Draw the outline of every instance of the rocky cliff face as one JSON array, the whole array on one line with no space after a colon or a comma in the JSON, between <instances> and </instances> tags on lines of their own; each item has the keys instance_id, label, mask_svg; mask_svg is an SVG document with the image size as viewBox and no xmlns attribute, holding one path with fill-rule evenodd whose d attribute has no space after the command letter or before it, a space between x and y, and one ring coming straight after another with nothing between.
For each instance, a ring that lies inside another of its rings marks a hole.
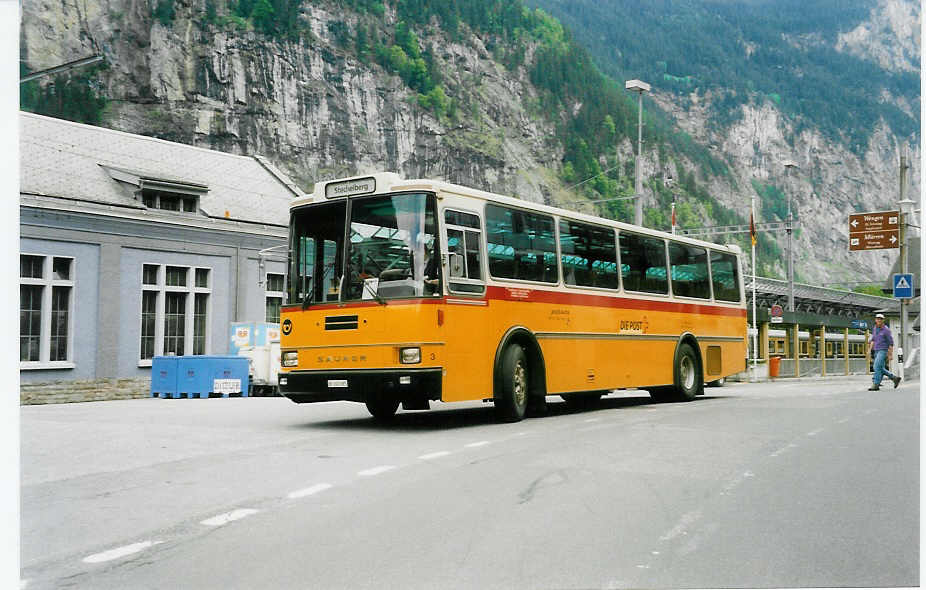
<instances>
[{"instance_id":1,"label":"rocky cliff face","mask_svg":"<svg viewBox=\"0 0 926 590\"><path fill-rule=\"evenodd\" d=\"M686 106L680 106L667 97L656 95L655 100L687 132L700 143L716 147L731 165L733 179L713 179L709 189L723 204L735 210L748 212L753 192L752 181L778 186L790 199L800 229L794 233L794 267L800 281L816 284L850 281L879 281L886 276L897 257L897 250L848 252L848 214L856 212L898 209L900 155L905 152L911 168L908 184L908 196L919 202L921 152L916 138L897 138L883 125L876 130L864 155L859 156L827 140L814 130L795 131L792 125L771 102L744 107L741 120L721 132L709 130L706 106L712 97L692 96ZM773 264L780 276L787 276L786 234L775 235L784 257ZM771 213L763 210L761 199L756 197L756 221L778 221ZM798 165L789 172L782 163L790 159Z\"/></svg>"},{"instance_id":2,"label":"rocky cliff face","mask_svg":"<svg viewBox=\"0 0 926 590\"><path fill-rule=\"evenodd\" d=\"M125 0L31 0L22 6L21 57L32 71L100 52L110 66L99 75L110 104L104 123L109 127L234 153L265 155L309 191L316 180L376 170L395 170L408 177L435 177L535 201L560 202L576 199L556 180L563 151L551 119L536 111L537 95L524 68L511 71L498 64L478 36L463 36L462 42L449 39L435 27L421 37L441 68L448 94L462 98L463 116L453 125L417 105L416 94L397 76L361 61L333 35L328 24L339 20L352 28L359 17L332 3L307 4L300 15L311 33L304 41L268 40L264 35L204 22L204 0L174 0L174 18L168 27L152 16L153 5ZM771 103L753 104L728 130L712 130L705 115L712 96L693 95L682 101L656 94L653 98L697 141L719 151L732 166L731 178L700 179L721 202L747 218L753 180L775 184L791 195L803 226L797 237L796 269L801 280L818 283L879 278L886 275L897 252L848 253L845 227L849 212L894 208L897 200L899 154L906 149L913 169L910 195L919 195L919 138L895 138L883 127L876 132L863 156L856 156L810 129L797 132ZM911 48L873 41L885 18L910 2L882 0L870 24L840 38L845 51L868 51L874 60L909 61ZM667 167L654 150L645 156L644 175L662 178ZM790 157L800 168L788 179L781 161ZM617 149L622 158L632 159L632 145L626 140ZM919 38L915 32L907 35L919 56ZM783 275L787 261L777 264ZM387 6L385 18L395 20Z\"/></svg>"},{"instance_id":3,"label":"rocky cliff face","mask_svg":"<svg viewBox=\"0 0 926 590\"><path fill-rule=\"evenodd\" d=\"M840 35L836 45L837 50L844 51L874 62L889 71L903 71L914 72L919 71L920 63L921 32L920 15L921 8L919 3L900 0L879 0L870 13L870 18L852 30Z\"/></svg>"},{"instance_id":4,"label":"rocky cliff face","mask_svg":"<svg viewBox=\"0 0 926 590\"><path fill-rule=\"evenodd\" d=\"M326 3L305 5L302 16L311 33L311 41L279 42L253 32L233 31L203 21L204 10L199 0L176 0L174 21L167 27L154 18L147 3L121 0L41 0L24 4L20 53L30 69L41 69L100 51L112 67L101 75L111 105L104 124L113 128L234 153L265 154L309 191L315 180L376 170L394 170L408 177L435 176L540 202L550 191L547 170L556 168L562 156L550 124L524 110L536 93L523 72L511 72L498 65L476 36L457 43L437 35L427 39L446 76L445 84L469 95L472 108L459 124L449 127L417 105L416 94L397 76L358 61L352 52L340 49L327 24L338 20L352 27L355 16Z\"/></svg>"}]
</instances>

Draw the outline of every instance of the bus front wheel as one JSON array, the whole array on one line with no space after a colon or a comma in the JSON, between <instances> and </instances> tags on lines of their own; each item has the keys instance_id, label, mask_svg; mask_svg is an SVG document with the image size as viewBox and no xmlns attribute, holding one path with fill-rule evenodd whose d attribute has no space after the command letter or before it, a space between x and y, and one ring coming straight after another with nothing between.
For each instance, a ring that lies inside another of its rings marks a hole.
<instances>
[{"instance_id":1,"label":"bus front wheel","mask_svg":"<svg viewBox=\"0 0 926 590\"><path fill-rule=\"evenodd\" d=\"M501 360L501 376L500 391L498 391L494 401L496 412L500 420L506 422L517 422L524 418L528 402L529 373L526 356L522 347L517 344L512 344L506 348Z\"/></svg>"}]
</instances>

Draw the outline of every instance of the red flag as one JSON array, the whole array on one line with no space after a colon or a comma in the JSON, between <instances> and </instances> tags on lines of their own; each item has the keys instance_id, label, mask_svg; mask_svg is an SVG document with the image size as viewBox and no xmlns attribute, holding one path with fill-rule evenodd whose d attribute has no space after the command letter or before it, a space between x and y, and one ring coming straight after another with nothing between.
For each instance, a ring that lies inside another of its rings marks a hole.
<instances>
[{"instance_id":1,"label":"red flag","mask_svg":"<svg viewBox=\"0 0 926 590\"><path fill-rule=\"evenodd\" d=\"M676 226L676 220L675 203L673 203L672 206L672 215L671 226L674 227Z\"/></svg>"},{"instance_id":2,"label":"red flag","mask_svg":"<svg viewBox=\"0 0 926 590\"><path fill-rule=\"evenodd\" d=\"M750 217L750 222L749 227L752 245L755 246L757 242L756 231L752 211Z\"/></svg>"}]
</instances>

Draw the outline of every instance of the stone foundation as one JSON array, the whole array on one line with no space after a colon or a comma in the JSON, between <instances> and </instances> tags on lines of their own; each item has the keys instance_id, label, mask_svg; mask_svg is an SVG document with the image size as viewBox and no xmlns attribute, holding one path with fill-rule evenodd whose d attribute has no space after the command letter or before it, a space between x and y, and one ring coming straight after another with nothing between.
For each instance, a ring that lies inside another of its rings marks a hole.
<instances>
[{"instance_id":1,"label":"stone foundation","mask_svg":"<svg viewBox=\"0 0 926 590\"><path fill-rule=\"evenodd\" d=\"M21 405L31 405L101 401L145 398L150 396L150 379L114 379L107 379L59 381L40 383L20 383L20 397Z\"/></svg>"}]
</instances>

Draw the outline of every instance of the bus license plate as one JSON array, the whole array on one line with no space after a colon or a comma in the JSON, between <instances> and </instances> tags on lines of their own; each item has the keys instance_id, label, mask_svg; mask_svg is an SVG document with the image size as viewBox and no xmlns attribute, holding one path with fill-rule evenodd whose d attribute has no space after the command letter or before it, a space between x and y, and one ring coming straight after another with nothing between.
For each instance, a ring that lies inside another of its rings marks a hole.
<instances>
[{"instance_id":1,"label":"bus license plate","mask_svg":"<svg viewBox=\"0 0 926 590\"><path fill-rule=\"evenodd\" d=\"M328 388L348 388L348 381L345 379L328 379Z\"/></svg>"}]
</instances>

